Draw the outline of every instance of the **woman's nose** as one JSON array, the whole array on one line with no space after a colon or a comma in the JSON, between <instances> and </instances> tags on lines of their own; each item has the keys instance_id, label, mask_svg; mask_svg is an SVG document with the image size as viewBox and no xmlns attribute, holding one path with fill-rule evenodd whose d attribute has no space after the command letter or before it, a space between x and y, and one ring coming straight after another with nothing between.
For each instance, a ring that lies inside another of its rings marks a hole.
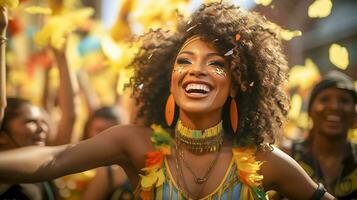
<instances>
[{"instance_id":1,"label":"woman's nose","mask_svg":"<svg viewBox=\"0 0 357 200\"><path fill-rule=\"evenodd\" d=\"M329 109L338 110L340 106L340 103L338 99L331 99L333 100L329 101L328 106Z\"/></svg>"},{"instance_id":2,"label":"woman's nose","mask_svg":"<svg viewBox=\"0 0 357 200\"><path fill-rule=\"evenodd\" d=\"M203 64L199 63L195 63L197 64L193 64L190 68L189 71L189 75L196 76L203 76L207 75L207 73Z\"/></svg>"},{"instance_id":3,"label":"woman's nose","mask_svg":"<svg viewBox=\"0 0 357 200\"><path fill-rule=\"evenodd\" d=\"M41 132L47 133L49 129L47 124L43 122L38 122L37 125L37 132L39 133L43 133Z\"/></svg>"}]
</instances>

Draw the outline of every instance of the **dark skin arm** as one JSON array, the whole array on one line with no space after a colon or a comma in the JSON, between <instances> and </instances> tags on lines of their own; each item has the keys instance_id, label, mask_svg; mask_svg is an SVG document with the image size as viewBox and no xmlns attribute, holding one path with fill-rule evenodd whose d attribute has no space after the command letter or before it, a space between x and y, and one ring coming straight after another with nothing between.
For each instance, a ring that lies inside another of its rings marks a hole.
<instances>
[{"instance_id":1,"label":"dark skin arm","mask_svg":"<svg viewBox=\"0 0 357 200\"><path fill-rule=\"evenodd\" d=\"M83 70L82 70L77 74L80 90L83 95L85 105L88 112L88 116L91 116L95 110L99 108L100 106L100 102L97 95L91 86L91 85L87 72L86 72Z\"/></svg>"},{"instance_id":2,"label":"dark skin arm","mask_svg":"<svg viewBox=\"0 0 357 200\"><path fill-rule=\"evenodd\" d=\"M6 105L6 61L5 59L6 41L6 31L8 23L7 15L7 11L4 7L0 7L0 38L1 36L0 43L0 126L4 116L4 112Z\"/></svg>"},{"instance_id":3,"label":"dark skin arm","mask_svg":"<svg viewBox=\"0 0 357 200\"><path fill-rule=\"evenodd\" d=\"M61 112L61 116L60 120L58 124L57 133L55 139L49 142L49 145L59 145L66 144L70 143L77 115L78 101L78 91L79 89L77 80L74 71L69 67L66 54L66 47L62 48L64 49L59 50L52 48L53 54L59 70L60 75L59 98L59 105Z\"/></svg>"},{"instance_id":4,"label":"dark skin arm","mask_svg":"<svg viewBox=\"0 0 357 200\"><path fill-rule=\"evenodd\" d=\"M154 150L150 140L151 129L141 126L116 126L107 130L95 137L76 144L48 147L37 147L33 146L4 152L0 152L0 178L1 182L35 182L52 179L65 175L84 171L93 168L115 164L122 165L132 184L137 184L139 179L138 173L140 169L144 167L144 157L146 152Z\"/></svg>"},{"instance_id":5,"label":"dark skin arm","mask_svg":"<svg viewBox=\"0 0 357 200\"><path fill-rule=\"evenodd\" d=\"M51 86L50 74L52 67L53 66L47 66L49 67L45 68L44 75L44 80L43 89L42 100L41 98L42 103L42 107L48 112L49 112L54 108L56 99L57 90L54 91L52 87ZM46 54L48 53L46 50Z\"/></svg>"},{"instance_id":6,"label":"dark skin arm","mask_svg":"<svg viewBox=\"0 0 357 200\"><path fill-rule=\"evenodd\" d=\"M259 151L257 154L257 159L264 162L261 168L261 172L264 176L263 185L265 190L275 190L284 196L292 200L299 200L310 199L317 187L317 185L306 173L299 165L296 161L280 150L275 147L272 152L268 151ZM325 193L323 200L330 200L335 199L331 194Z\"/></svg>"}]
</instances>

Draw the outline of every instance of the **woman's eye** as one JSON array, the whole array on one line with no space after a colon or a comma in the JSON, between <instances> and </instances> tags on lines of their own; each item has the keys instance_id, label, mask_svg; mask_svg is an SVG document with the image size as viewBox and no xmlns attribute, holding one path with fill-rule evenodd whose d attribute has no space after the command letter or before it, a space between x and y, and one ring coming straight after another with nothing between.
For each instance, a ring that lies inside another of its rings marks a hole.
<instances>
[{"instance_id":1,"label":"woman's eye","mask_svg":"<svg viewBox=\"0 0 357 200\"><path fill-rule=\"evenodd\" d=\"M221 67L225 67L225 66L224 62L218 61L212 61L214 62L210 62L209 65L214 66Z\"/></svg>"},{"instance_id":2,"label":"woman's eye","mask_svg":"<svg viewBox=\"0 0 357 200\"><path fill-rule=\"evenodd\" d=\"M188 59L182 58L178 58L177 60L177 64L192 64Z\"/></svg>"},{"instance_id":3,"label":"woman's eye","mask_svg":"<svg viewBox=\"0 0 357 200\"><path fill-rule=\"evenodd\" d=\"M325 103L326 103L330 101L330 98L325 96L322 97L321 96L318 100L320 101L318 102Z\"/></svg>"},{"instance_id":4,"label":"woman's eye","mask_svg":"<svg viewBox=\"0 0 357 200\"><path fill-rule=\"evenodd\" d=\"M342 104L353 104L353 102L352 98L342 97L340 97L339 100Z\"/></svg>"}]
</instances>

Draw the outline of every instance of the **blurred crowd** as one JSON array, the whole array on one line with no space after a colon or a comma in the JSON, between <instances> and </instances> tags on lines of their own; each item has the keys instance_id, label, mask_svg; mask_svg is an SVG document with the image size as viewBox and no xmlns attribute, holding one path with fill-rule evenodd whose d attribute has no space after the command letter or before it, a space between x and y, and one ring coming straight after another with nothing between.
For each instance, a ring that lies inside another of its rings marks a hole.
<instances>
[{"instance_id":1,"label":"blurred crowd","mask_svg":"<svg viewBox=\"0 0 357 200\"><path fill-rule=\"evenodd\" d=\"M0 0L1 11L0 28L1 59L0 104L7 107L0 111L2 120L0 128L0 151L33 145L58 145L72 143L94 137L100 132L117 124L144 123L135 117L140 106L133 99L130 88L125 87L133 72L128 67L138 47L136 39L140 33L161 27L174 29L176 18L186 16L192 9L194 2L189 0L141 1L122 0L115 4L118 8L116 20L110 28L105 28L102 21L98 19L99 11L92 7L86 7L84 2L77 0L49 0L45 1L31 0L10 1ZM289 79L286 86L286 94L291 97L291 107L289 113L289 119L285 124L284 132L280 134L276 144L292 156L314 180L323 183L330 193L342 199L357 198L357 110L356 75L347 74L344 70L349 67L349 59L348 50L339 44L330 44L330 59L336 70L322 73L310 58L300 65L291 66ZM20 199L133 199L131 187L123 170L116 166L108 166L48 181L34 184L20 184L16 185L0 184L0 197L7 195ZM333 1L323 1L315 0L309 7L309 16L328 17L328 6ZM304 33L297 30L290 31L272 23L281 32L281 36L287 43ZM274 9L272 1L252 0L258 6ZM279 199L281 195L271 192L273 198ZM314 9L314 3L320 3L320 7Z\"/></svg>"}]
</instances>

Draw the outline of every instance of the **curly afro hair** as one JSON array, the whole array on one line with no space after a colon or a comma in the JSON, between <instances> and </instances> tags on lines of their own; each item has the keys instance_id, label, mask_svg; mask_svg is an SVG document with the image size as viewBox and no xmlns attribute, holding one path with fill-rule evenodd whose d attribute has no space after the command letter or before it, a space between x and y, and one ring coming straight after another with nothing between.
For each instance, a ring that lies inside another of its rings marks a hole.
<instances>
[{"instance_id":1,"label":"curly afro hair","mask_svg":"<svg viewBox=\"0 0 357 200\"><path fill-rule=\"evenodd\" d=\"M141 107L138 117L145 118L147 125L155 123L170 129L165 123L164 110L166 100L169 95L170 81L173 66L176 56L185 40L195 35L199 35L206 40L213 41L217 49L224 54L229 51L230 69L232 76L233 86L237 91L236 101L238 105L239 123L236 140L238 145L254 145L258 147L267 144L275 143L275 134L281 130L281 126L286 117L288 108L288 96L285 92L284 87L287 77L287 62L282 52L280 39L275 31L269 28L270 22L262 16L254 12L244 10L235 6L217 2L203 5L186 20L180 17L176 31L152 30L139 38L142 44L135 58L130 66L134 67L135 73L129 85L134 88L134 92L137 102ZM229 125L229 116L222 115L225 132L231 132ZM228 113L228 103L228 99L222 113ZM235 38L240 35L240 39Z\"/></svg>"}]
</instances>

